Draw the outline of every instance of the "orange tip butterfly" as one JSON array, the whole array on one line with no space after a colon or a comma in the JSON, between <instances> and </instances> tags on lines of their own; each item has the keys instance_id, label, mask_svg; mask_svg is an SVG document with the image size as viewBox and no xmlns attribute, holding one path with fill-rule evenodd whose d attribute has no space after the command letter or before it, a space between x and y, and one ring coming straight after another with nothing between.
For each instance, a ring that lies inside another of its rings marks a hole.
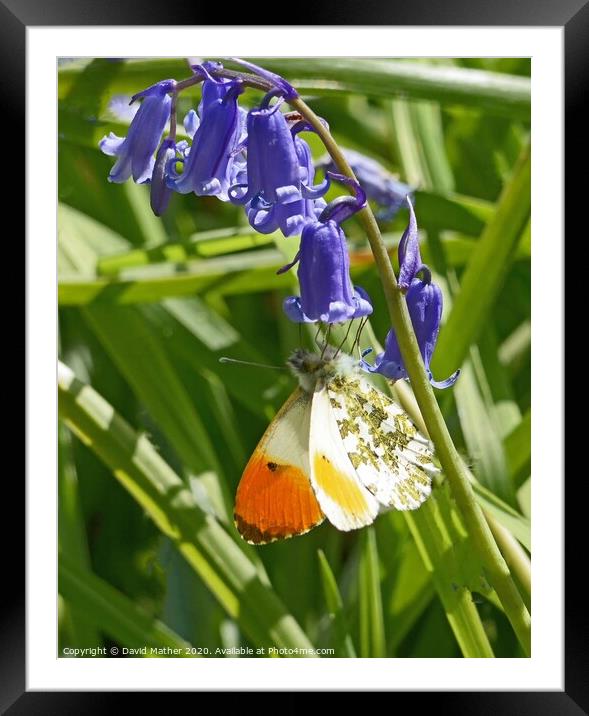
<instances>
[{"instance_id":1,"label":"orange tip butterfly","mask_svg":"<svg viewBox=\"0 0 589 716\"><path fill-rule=\"evenodd\" d=\"M350 531L371 524L381 509L411 510L418 508L431 493L431 474L437 472L430 443L418 431L407 415L395 402L364 379L355 360L328 347L323 356L300 349L294 352L288 362L300 384L273 419L254 451L244 471L237 489L234 516L236 526L243 539L253 544L263 544L306 533L326 519L339 530Z\"/></svg>"}]
</instances>

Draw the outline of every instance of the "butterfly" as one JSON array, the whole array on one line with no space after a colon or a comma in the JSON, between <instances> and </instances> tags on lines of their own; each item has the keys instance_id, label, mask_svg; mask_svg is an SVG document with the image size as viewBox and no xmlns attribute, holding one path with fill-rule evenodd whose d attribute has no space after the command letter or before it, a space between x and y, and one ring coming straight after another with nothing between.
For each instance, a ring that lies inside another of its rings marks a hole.
<instances>
[{"instance_id":1,"label":"butterfly","mask_svg":"<svg viewBox=\"0 0 589 716\"><path fill-rule=\"evenodd\" d=\"M364 379L357 362L350 356L328 348L322 356L299 348L290 356L288 364L299 380L299 385L278 412L263 435L246 466L237 489L234 514L235 524L242 538L253 544L263 544L307 533L326 519L339 530L350 531L371 524L382 509L410 510L418 508L431 493L431 475L439 470L434 464L431 444L420 433L399 405Z\"/></svg>"}]
</instances>

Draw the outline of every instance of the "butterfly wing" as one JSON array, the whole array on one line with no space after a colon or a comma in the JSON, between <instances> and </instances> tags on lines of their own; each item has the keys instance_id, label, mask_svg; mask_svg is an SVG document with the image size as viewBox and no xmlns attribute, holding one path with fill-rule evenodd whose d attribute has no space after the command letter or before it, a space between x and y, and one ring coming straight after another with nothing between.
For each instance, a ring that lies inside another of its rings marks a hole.
<instances>
[{"instance_id":1,"label":"butterfly wing","mask_svg":"<svg viewBox=\"0 0 589 716\"><path fill-rule=\"evenodd\" d=\"M344 531L355 529L372 523L378 513L379 508L377 500L360 481L344 447L326 388L318 386L313 393L309 445L311 482L321 509L335 527Z\"/></svg>"},{"instance_id":2,"label":"butterfly wing","mask_svg":"<svg viewBox=\"0 0 589 716\"><path fill-rule=\"evenodd\" d=\"M336 376L327 383L327 390L342 442L361 482L383 506L391 506L399 510L417 509L431 493L431 478L429 473L438 471L433 462L433 454L428 442L419 432L405 412L391 399L359 376Z\"/></svg>"},{"instance_id":3,"label":"butterfly wing","mask_svg":"<svg viewBox=\"0 0 589 716\"><path fill-rule=\"evenodd\" d=\"M303 534L322 522L324 517L310 483L309 442L311 396L297 388L272 421L257 446L244 471L237 490L234 515L236 527L244 539L253 544L262 544L298 535Z\"/></svg>"}]
</instances>

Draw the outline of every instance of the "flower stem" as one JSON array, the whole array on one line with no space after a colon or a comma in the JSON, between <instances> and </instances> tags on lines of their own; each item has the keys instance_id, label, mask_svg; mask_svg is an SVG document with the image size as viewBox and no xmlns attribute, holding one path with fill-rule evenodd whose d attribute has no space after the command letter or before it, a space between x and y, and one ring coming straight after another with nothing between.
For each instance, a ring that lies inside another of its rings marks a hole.
<instances>
[{"instance_id":1,"label":"flower stem","mask_svg":"<svg viewBox=\"0 0 589 716\"><path fill-rule=\"evenodd\" d=\"M176 138L177 122L177 103L178 95L177 91L173 92L171 97L170 118L170 125L168 137L173 140L177 139Z\"/></svg>"},{"instance_id":2,"label":"flower stem","mask_svg":"<svg viewBox=\"0 0 589 716\"><path fill-rule=\"evenodd\" d=\"M215 70L210 73L214 78L237 79L241 80L244 86L259 90L266 92L272 89L273 85L266 80L250 73L240 72L223 68L219 70ZM177 93L203 82L204 78L202 75L196 74L191 77L176 83L175 92Z\"/></svg>"},{"instance_id":3,"label":"flower stem","mask_svg":"<svg viewBox=\"0 0 589 716\"><path fill-rule=\"evenodd\" d=\"M498 547L481 509L478 504L468 478L467 472L458 454L444 420L425 370L404 297L400 290L373 212L368 205L357 214L364 226L381 280L392 324L415 396L442 467L473 543L481 559L488 580L496 592L526 655L531 654L531 626L530 615L512 578L509 568ZM297 98L289 102L314 128L341 173L352 178L356 178L345 157L329 132L317 116L302 99Z\"/></svg>"}]
</instances>

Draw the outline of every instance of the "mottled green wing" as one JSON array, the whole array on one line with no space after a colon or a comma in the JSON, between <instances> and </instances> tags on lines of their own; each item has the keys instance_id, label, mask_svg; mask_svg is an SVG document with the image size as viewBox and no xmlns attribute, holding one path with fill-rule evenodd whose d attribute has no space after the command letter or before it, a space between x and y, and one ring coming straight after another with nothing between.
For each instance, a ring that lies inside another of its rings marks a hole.
<instances>
[{"instance_id":1,"label":"mottled green wing","mask_svg":"<svg viewBox=\"0 0 589 716\"><path fill-rule=\"evenodd\" d=\"M383 506L391 506L399 510L417 509L431 493L431 473L436 472L430 443L419 432L405 412L391 399L359 376L349 376L336 376L328 382L327 389L343 443L350 459L361 481Z\"/></svg>"}]
</instances>

